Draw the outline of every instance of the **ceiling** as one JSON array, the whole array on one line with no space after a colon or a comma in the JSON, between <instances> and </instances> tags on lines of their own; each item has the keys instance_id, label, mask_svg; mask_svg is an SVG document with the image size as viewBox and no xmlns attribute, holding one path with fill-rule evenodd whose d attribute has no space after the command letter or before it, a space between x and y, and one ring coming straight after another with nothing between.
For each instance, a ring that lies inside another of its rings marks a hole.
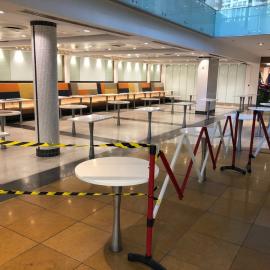
<instances>
[{"instance_id":1,"label":"ceiling","mask_svg":"<svg viewBox=\"0 0 270 270\"><path fill-rule=\"evenodd\" d=\"M31 50L30 39L31 41L31 35L30 20L42 20L46 19L50 21L54 21L57 25L58 50L60 54L66 54L99 57L104 57L114 59L128 59L131 61L139 61L137 60L159 63L164 63L193 62L198 61L199 57L205 57L209 56L206 52L192 51L185 48L179 47L138 36L129 35L121 33L93 27L63 20L63 19L46 16L27 10L18 10L18 8L10 4L4 3L0 8L0 48L9 49L18 49ZM247 46L244 40L240 46ZM265 44L268 43L270 49L270 43L265 40ZM229 39L225 42L232 42ZM233 59L228 60L233 61Z\"/></svg>"}]
</instances>

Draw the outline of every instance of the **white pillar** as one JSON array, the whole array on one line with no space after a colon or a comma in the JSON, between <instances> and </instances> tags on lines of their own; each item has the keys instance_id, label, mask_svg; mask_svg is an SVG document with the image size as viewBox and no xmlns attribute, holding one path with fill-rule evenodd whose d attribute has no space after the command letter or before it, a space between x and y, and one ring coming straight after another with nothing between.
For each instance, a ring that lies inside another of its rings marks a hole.
<instances>
[{"instance_id":1,"label":"white pillar","mask_svg":"<svg viewBox=\"0 0 270 270\"><path fill-rule=\"evenodd\" d=\"M150 83L151 81L151 70L152 64L148 64L147 67L147 83Z\"/></svg>"},{"instance_id":2,"label":"white pillar","mask_svg":"<svg viewBox=\"0 0 270 270\"><path fill-rule=\"evenodd\" d=\"M65 83L70 83L70 55L64 55L64 79Z\"/></svg>"},{"instance_id":3,"label":"white pillar","mask_svg":"<svg viewBox=\"0 0 270 270\"><path fill-rule=\"evenodd\" d=\"M118 79L119 81L118 76L118 64L119 62L115 60L113 63L113 73L114 83L118 83Z\"/></svg>"},{"instance_id":4,"label":"white pillar","mask_svg":"<svg viewBox=\"0 0 270 270\"><path fill-rule=\"evenodd\" d=\"M166 82L166 65L164 64L162 65L161 66L161 81L163 84L165 88Z\"/></svg>"},{"instance_id":5,"label":"white pillar","mask_svg":"<svg viewBox=\"0 0 270 270\"><path fill-rule=\"evenodd\" d=\"M31 21L32 33L32 52L34 76L35 117L35 124L38 142L59 143L59 121L58 102L57 79L57 52L56 29L56 24L51 22L43 21ZM44 157L48 157L55 156L60 154L60 149L55 147L49 148L42 148L38 147L36 152L37 156Z\"/></svg>"},{"instance_id":6,"label":"white pillar","mask_svg":"<svg viewBox=\"0 0 270 270\"><path fill-rule=\"evenodd\" d=\"M196 93L196 113L206 114L207 108L206 101L202 101L202 99L209 98L216 99L217 89L218 70L219 64L219 60L214 58L209 58L207 59L202 59L199 64L198 67L197 78L197 82L195 87ZM213 111L215 110L215 102L212 102L211 105L210 110Z\"/></svg>"}]
</instances>

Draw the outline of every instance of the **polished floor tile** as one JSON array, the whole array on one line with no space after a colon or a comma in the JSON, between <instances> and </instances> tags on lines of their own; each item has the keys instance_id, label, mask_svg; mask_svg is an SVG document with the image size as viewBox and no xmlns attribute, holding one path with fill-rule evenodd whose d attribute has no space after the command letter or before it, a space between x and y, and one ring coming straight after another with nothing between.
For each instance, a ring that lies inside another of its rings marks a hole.
<instances>
[{"instance_id":1,"label":"polished floor tile","mask_svg":"<svg viewBox=\"0 0 270 270\"><path fill-rule=\"evenodd\" d=\"M37 213L25 218L23 218L11 224L8 228L35 241L38 242L42 242L61 231L75 223L75 220L46 210L42 210Z\"/></svg>"},{"instance_id":2,"label":"polished floor tile","mask_svg":"<svg viewBox=\"0 0 270 270\"><path fill-rule=\"evenodd\" d=\"M270 256L267 254L262 253L252 249L244 248L244 247L239 250L239 251L233 264L231 268L231 270L269 270L270 260Z\"/></svg>"},{"instance_id":3,"label":"polished floor tile","mask_svg":"<svg viewBox=\"0 0 270 270\"><path fill-rule=\"evenodd\" d=\"M248 203L232 200L226 200L222 198L219 198L210 209L209 211L213 213L217 214L236 219L242 221L252 223L255 219L258 213L260 208L258 204Z\"/></svg>"},{"instance_id":4,"label":"polished floor tile","mask_svg":"<svg viewBox=\"0 0 270 270\"><path fill-rule=\"evenodd\" d=\"M46 246L54 249L78 261L82 262L101 248L108 242L110 238L110 234L87 225L81 223L77 223L44 242Z\"/></svg>"},{"instance_id":5,"label":"polished floor tile","mask_svg":"<svg viewBox=\"0 0 270 270\"><path fill-rule=\"evenodd\" d=\"M2 270L2 265L12 259L35 246L36 244L35 242L16 233L12 231L5 228L0 228L0 239L1 237L0 246L0 267Z\"/></svg>"},{"instance_id":6,"label":"polished floor tile","mask_svg":"<svg viewBox=\"0 0 270 270\"><path fill-rule=\"evenodd\" d=\"M81 221L99 229L104 230L110 232L112 231L112 227L113 217L114 210L112 206L105 206L86 218ZM143 216L143 215L135 213L122 209L121 210L120 214L121 218L121 228L124 229L131 226L140 220Z\"/></svg>"},{"instance_id":7,"label":"polished floor tile","mask_svg":"<svg viewBox=\"0 0 270 270\"><path fill-rule=\"evenodd\" d=\"M0 221L0 225L4 225L5 226L15 222L15 221L25 217L36 213L42 210L43 209L39 207L29 203L23 201L16 198L17 199L13 199L0 203L0 217L1 215Z\"/></svg>"},{"instance_id":8,"label":"polished floor tile","mask_svg":"<svg viewBox=\"0 0 270 270\"><path fill-rule=\"evenodd\" d=\"M254 249L261 252L270 254L270 228L256 225L253 225L244 243L244 246L248 248Z\"/></svg>"},{"instance_id":9,"label":"polished floor tile","mask_svg":"<svg viewBox=\"0 0 270 270\"><path fill-rule=\"evenodd\" d=\"M179 239L176 244L176 248L170 252L170 255L182 261L187 263L192 264L202 269L210 269L229 270L232 263L237 253L239 246L231 244L227 242L214 238L210 237L194 232L189 232Z\"/></svg>"},{"instance_id":10,"label":"polished floor tile","mask_svg":"<svg viewBox=\"0 0 270 270\"><path fill-rule=\"evenodd\" d=\"M248 233L250 228L250 224L231 219L226 217L210 213L205 213L191 228L191 230L210 236L214 237L231 242L235 244L241 245L245 239Z\"/></svg>"},{"instance_id":11,"label":"polished floor tile","mask_svg":"<svg viewBox=\"0 0 270 270\"><path fill-rule=\"evenodd\" d=\"M177 258L170 256L166 256L166 257L162 259L161 264L169 270L199 270L202 269L194 265L188 263L182 262Z\"/></svg>"},{"instance_id":12,"label":"polished floor tile","mask_svg":"<svg viewBox=\"0 0 270 270\"><path fill-rule=\"evenodd\" d=\"M12 261L8 262L1 266L1 270L57 270L72 270L81 263L56 251L42 245L39 245L31 249L18 256ZM80 270L84 270L83 268Z\"/></svg>"}]
</instances>

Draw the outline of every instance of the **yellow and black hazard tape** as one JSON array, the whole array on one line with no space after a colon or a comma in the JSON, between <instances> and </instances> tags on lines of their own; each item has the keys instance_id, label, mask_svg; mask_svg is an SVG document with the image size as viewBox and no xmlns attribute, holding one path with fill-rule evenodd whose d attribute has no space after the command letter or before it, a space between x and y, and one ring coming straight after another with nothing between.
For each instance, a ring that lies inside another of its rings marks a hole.
<instances>
[{"instance_id":1,"label":"yellow and black hazard tape","mask_svg":"<svg viewBox=\"0 0 270 270\"><path fill-rule=\"evenodd\" d=\"M0 188L0 195L20 195L39 196L67 196L65 197L71 196L75 197L94 196L121 196L126 197L130 196L139 197L148 196L148 194L139 192L133 193L124 192L122 193L108 193L88 192L69 192L49 191L31 191L11 190L1 190Z\"/></svg>"},{"instance_id":2,"label":"yellow and black hazard tape","mask_svg":"<svg viewBox=\"0 0 270 270\"><path fill-rule=\"evenodd\" d=\"M0 145L3 145L9 147L17 146L18 147L56 147L60 148L73 147L87 147L91 146L89 144L85 145L71 144L54 144L48 143L26 142L16 141L0 140ZM133 142L128 143L124 142L117 142L119 143L114 143L102 144L94 145L94 147L115 147L125 149L143 148L147 148L151 146L150 144L146 144Z\"/></svg>"}]
</instances>

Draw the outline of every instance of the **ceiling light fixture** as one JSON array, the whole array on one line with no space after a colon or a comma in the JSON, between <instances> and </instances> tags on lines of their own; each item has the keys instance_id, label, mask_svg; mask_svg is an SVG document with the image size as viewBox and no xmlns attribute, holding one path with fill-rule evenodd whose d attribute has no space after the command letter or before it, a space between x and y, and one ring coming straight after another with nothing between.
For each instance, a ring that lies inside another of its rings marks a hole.
<instances>
[{"instance_id":1,"label":"ceiling light fixture","mask_svg":"<svg viewBox=\"0 0 270 270\"><path fill-rule=\"evenodd\" d=\"M21 37L26 38L26 35L22 34L24 35L21 35Z\"/></svg>"},{"instance_id":2,"label":"ceiling light fixture","mask_svg":"<svg viewBox=\"0 0 270 270\"><path fill-rule=\"evenodd\" d=\"M82 30L86 33L89 33L91 31L87 29Z\"/></svg>"},{"instance_id":3,"label":"ceiling light fixture","mask_svg":"<svg viewBox=\"0 0 270 270\"><path fill-rule=\"evenodd\" d=\"M108 48L108 51L111 51L111 48Z\"/></svg>"},{"instance_id":4,"label":"ceiling light fixture","mask_svg":"<svg viewBox=\"0 0 270 270\"><path fill-rule=\"evenodd\" d=\"M133 50L136 50L138 48L134 47Z\"/></svg>"},{"instance_id":5,"label":"ceiling light fixture","mask_svg":"<svg viewBox=\"0 0 270 270\"><path fill-rule=\"evenodd\" d=\"M145 42L144 45L148 45L150 43Z\"/></svg>"},{"instance_id":6,"label":"ceiling light fixture","mask_svg":"<svg viewBox=\"0 0 270 270\"><path fill-rule=\"evenodd\" d=\"M4 14L5 12L1 10L0 9L0 14Z\"/></svg>"},{"instance_id":7,"label":"ceiling light fixture","mask_svg":"<svg viewBox=\"0 0 270 270\"><path fill-rule=\"evenodd\" d=\"M263 46L264 44L265 43L261 42L257 44L260 46Z\"/></svg>"}]
</instances>

